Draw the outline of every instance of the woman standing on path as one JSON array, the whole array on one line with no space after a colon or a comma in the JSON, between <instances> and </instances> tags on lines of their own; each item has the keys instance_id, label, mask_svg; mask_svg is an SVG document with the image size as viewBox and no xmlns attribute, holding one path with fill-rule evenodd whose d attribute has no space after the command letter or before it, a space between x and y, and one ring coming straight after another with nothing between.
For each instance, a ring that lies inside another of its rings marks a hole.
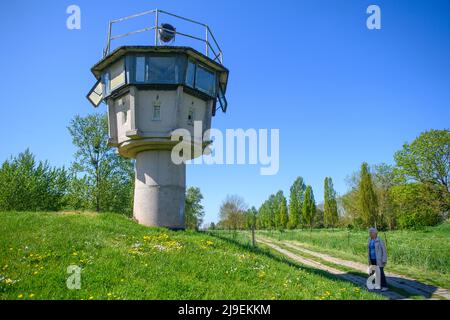
<instances>
[{"instance_id":1,"label":"woman standing on path","mask_svg":"<svg viewBox=\"0 0 450 320\"><path fill-rule=\"evenodd\" d=\"M381 275L381 291L388 291L386 279L384 271L384 268L387 262L387 251L384 242L377 236L378 232L376 228L369 228L369 234L370 236L368 242L368 258L369 266L374 265L379 267Z\"/></svg>"}]
</instances>

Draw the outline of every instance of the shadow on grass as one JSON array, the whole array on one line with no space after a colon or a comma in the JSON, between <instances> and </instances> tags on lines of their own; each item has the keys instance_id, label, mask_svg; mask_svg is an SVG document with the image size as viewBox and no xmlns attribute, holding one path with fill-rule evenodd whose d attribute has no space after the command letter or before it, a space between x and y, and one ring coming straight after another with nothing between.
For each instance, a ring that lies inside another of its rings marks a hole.
<instances>
[{"instance_id":1,"label":"shadow on grass","mask_svg":"<svg viewBox=\"0 0 450 320\"><path fill-rule=\"evenodd\" d=\"M444 288L441 288L437 285L427 284L416 279L411 279L399 276L397 276L390 274L392 275L386 275L387 282L391 290L408 298L421 297L428 299L433 298L443 299L448 298L448 290ZM283 236L283 232L275 230L264 230L260 234L274 240L281 241L289 240L302 242L297 237L287 237ZM363 272L355 270L352 270L347 273L363 277L367 277L367 274ZM443 293L438 291L444 289ZM397 273L394 270L393 273Z\"/></svg>"},{"instance_id":2,"label":"shadow on grass","mask_svg":"<svg viewBox=\"0 0 450 320\"><path fill-rule=\"evenodd\" d=\"M294 267L302 269L312 274L318 275L331 280L345 283L349 282L358 286L359 285L349 281L325 271L307 266L297 262L293 261L287 257L283 256L281 253L275 254L272 249L259 247L260 246L253 247L251 243L245 243L236 238L232 238L232 235L226 236L216 232L206 232L206 234L219 239L227 242L240 248L241 249L265 256L278 262ZM410 298L417 297L419 294L413 294L404 290L396 288L392 288L394 292L398 293L406 298ZM353 275L365 278L368 277L357 271L353 272L354 271L348 272L348 270L345 274ZM374 291L370 290L370 292L381 295L386 297L386 294L378 291ZM392 281L392 277L387 277L387 281L391 278ZM401 279L403 281L407 281L409 280ZM395 281L399 281L398 277ZM424 296L423 294L420 295ZM368 290L364 287L368 291Z\"/></svg>"}]
</instances>

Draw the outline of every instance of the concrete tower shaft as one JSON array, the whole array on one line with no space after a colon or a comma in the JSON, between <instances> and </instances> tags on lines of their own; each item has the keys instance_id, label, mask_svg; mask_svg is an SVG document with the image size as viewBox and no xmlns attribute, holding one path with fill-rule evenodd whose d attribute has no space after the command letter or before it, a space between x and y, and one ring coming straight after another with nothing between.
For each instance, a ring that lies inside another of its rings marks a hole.
<instances>
[{"instance_id":1,"label":"concrete tower shaft","mask_svg":"<svg viewBox=\"0 0 450 320\"><path fill-rule=\"evenodd\" d=\"M134 218L141 224L149 226L158 226L167 227L173 229L184 229L185 224L184 217L185 192L186 180L186 169L184 163L177 165L171 161L171 150L151 150L138 153L136 157L136 172L134 202Z\"/></svg>"}]
</instances>

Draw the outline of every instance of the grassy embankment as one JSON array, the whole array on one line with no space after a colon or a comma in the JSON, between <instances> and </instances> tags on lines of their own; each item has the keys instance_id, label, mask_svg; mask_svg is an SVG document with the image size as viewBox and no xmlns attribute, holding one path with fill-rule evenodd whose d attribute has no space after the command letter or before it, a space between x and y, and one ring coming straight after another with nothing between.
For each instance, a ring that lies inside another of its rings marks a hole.
<instances>
[{"instance_id":1,"label":"grassy embankment","mask_svg":"<svg viewBox=\"0 0 450 320\"><path fill-rule=\"evenodd\" d=\"M382 299L378 295L361 290L348 282L342 281L321 272L294 264L264 249L252 250L248 247L202 233L190 232L172 232L164 229L143 227L122 216L113 214L65 213L12 213L0 213L0 299ZM69 290L66 285L68 277L67 268L73 264L81 267L81 290Z\"/></svg>"}]
</instances>

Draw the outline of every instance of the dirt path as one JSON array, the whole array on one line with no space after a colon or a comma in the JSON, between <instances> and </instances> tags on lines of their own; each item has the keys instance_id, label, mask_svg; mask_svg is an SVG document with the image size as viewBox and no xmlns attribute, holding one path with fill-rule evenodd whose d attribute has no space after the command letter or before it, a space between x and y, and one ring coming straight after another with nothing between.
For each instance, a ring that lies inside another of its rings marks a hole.
<instances>
[{"instance_id":1,"label":"dirt path","mask_svg":"<svg viewBox=\"0 0 450 320\"><path fill-rule=\"evenodd\" d=\"M265 238L257 237L258 242L262 243L279 252L289 258L304 265L327 272L352 283L356 284L361 287L366 288L366 278L351 274L323 264L319 262L309 259L293 253L290 251L282 248L269 239ZM388 298L397 300L402 299L406 299L406 297L399 294L391 291L385 292L378 292Z\"/></svg>"},{"instance_id":2,"label":"dirt path","mask_svg":"<svg viewBox=\"0 0 450 320\"><path fill-rule=\"evenodd\" d=\"M301 263L330 273L345 279L361 286L365 288L366 278L360 276L352 275L346 272L342 271L301 255L303 253L311 257L316 257L323 261L329 262L333 264L346 267L363 273L367 273L367 265L352 261L342 259L307 249L297 242L291 241L278 241L264 237L257 237L258 241L267 245L285 255ZM414 279L401 275L390 272L386 274L388 283L392 286L400 289L412 295L419 296L429 299L435 294L446 299L450 299L450 292L446 289L424 284ZM403 299L407 297L390 291L381 293L392 299ZM281 245L296 251L293 252L279 246Z\"/></svg>"},{"instance_id":3,"label":"dirt path","mask_svg":"<svg viewBox=\"0 0 450 320\"><path fill-rule=\"evenodd\" d=\"M388 282L393 286L401 289L415 295L420 295L429 298L434 294L442 297L446 299L450 299L450 292L446 289L424 284L415 279L401 275L389 272L386 272ZM283 241L282 243L288 247L293 249L321 259L324 261L330 262L337 265L341 265L361 272L367 272L367 265L356 262L338 258L325 254L316 252L305 248L297 243L289 241Z\"/></svg>"}]
</instances>

